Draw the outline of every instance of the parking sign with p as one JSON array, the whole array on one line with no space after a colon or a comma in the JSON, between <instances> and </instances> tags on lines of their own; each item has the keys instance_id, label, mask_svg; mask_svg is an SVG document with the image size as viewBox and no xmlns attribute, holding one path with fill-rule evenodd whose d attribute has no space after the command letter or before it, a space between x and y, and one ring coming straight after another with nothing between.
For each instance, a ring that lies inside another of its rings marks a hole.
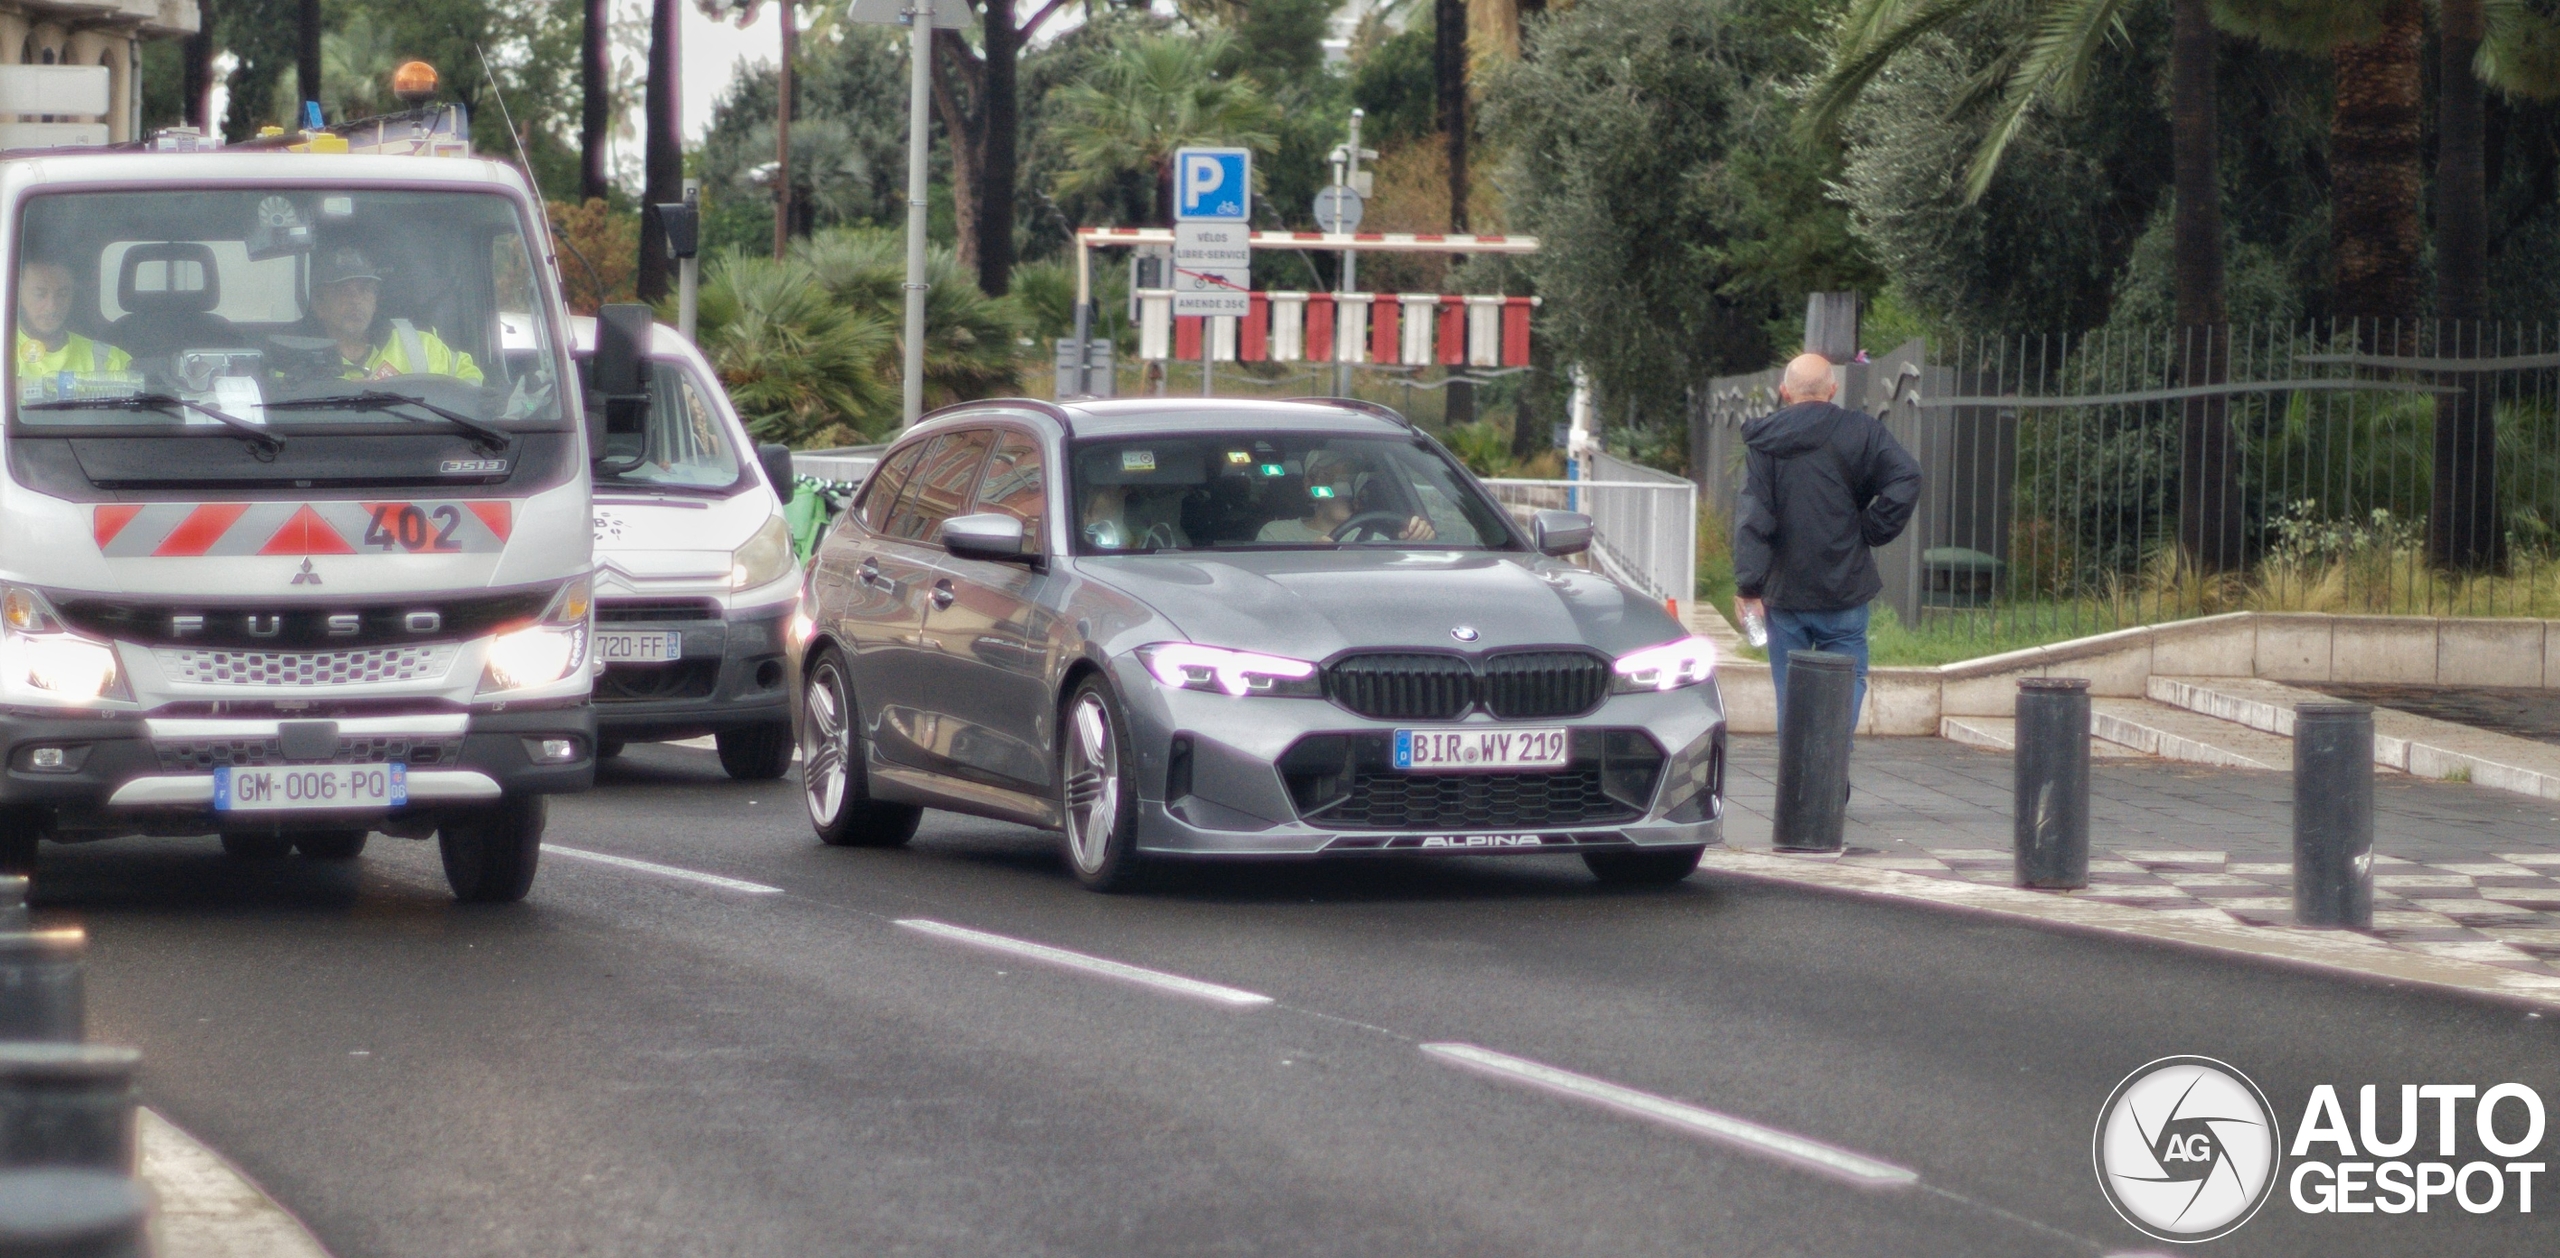
<instances>
[{"instance_id":1,"label":"parking sign with p","mask_svg":"<svg viewBox=\"0 0 2560 1258\"><path fill-rule=\"evenodd\" d=\"M1250 151L1242 148L1186 148L1176 151L1176 218L1188 221L1248 221L1250 214Z\"/></svg>"}]
</instances>

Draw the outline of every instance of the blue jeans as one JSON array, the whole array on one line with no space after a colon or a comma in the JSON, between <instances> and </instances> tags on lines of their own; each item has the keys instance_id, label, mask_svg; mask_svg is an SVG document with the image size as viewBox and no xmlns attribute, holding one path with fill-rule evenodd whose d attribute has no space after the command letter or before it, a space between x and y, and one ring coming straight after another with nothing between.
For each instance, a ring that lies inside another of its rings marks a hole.
<instances>
[{"instance_id":1,"label":"blue jeans","mask_svg":"<svg viewBox=\"0 0 2560 1258\"><path fill-rule=\"evenodd\" d=\"M1768 647L1773 680L1778 698L1779 720L1783 723L1788 668L1787 653L1792 650L1810 650L1849 655L1854 659L1855 685L1850 727L1854 730L1867 688L1869 607L1864 605L1840 611L1810 612L1767 608L1770 639Z\"/></svg>"}]
</instances>

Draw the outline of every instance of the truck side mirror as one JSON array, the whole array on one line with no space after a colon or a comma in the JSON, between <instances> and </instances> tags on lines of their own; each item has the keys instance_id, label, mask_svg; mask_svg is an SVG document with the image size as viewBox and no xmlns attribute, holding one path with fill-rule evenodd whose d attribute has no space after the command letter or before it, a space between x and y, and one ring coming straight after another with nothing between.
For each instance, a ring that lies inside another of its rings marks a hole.
<instances>
[{"instance_id":1,"label":"truck side mirror","mask_svg":"<svg viewBox=\"0 0 2560 1258\"><path fill-rule=\"evenodd\" d=\"M788 502L792 495L795 478L791 449L786 445L775 443L761 443L758 447L758 456L768 479L777 496Z\"/></svg>"},{"instance_id":2,"label":"truck side mirror","mask_svg":"<svg viewBox=\"0 0 2560 1258\"><path fill-rule=\"evenodd\" d=\"M649 402L647 346L654 318L650 307L630 302L604 305L596 318L596 349L588 371L588 419L591 456L599 466L626 461L633 467L644 456Z\"/></svg>"}]
</instances>

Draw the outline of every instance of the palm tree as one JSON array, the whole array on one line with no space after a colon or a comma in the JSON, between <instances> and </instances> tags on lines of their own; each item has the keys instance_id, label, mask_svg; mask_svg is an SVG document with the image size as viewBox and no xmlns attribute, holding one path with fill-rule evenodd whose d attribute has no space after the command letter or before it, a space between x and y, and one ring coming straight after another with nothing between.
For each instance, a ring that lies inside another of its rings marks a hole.
<instances>
[{"instance_id":1,"label":"palm tree","mask_svg":"<svg viewBox=\"0 0 2560 1258\"><path fill-rule=\"evenodd\" d=\"M1017 300L986 296L948 248L936 248L928 254L924 370L927 407L1009 393L1018 387L1016 345L1030 325ZM815 284L839 304L895 327L903 326L904 234L893 229L837 229L819 233L797 244L792 257L807 266ZM880 378L895 382L900 362L893 349L881 359Z\"/></svg>"},{"instance_id":2,"label":"palm tree","mask_svg":"<svg viewBox=\"0 0 2560 1258\"><path fill-rule=\"evenodd\" d=\"M757 438L799 446L844 444L893 431L899 415L896 391L880 372L880 364L895 352L891 325L871 312L842 304L819 283L807 262L728 254L712 259L703 278L698 305L699 344L714 363L739 413Z\"/></svg>"},{"instance_id":3,"label":"palm tree","mask_svg":"<svg viewBox=\"0 0 2560 1258\"><path fill-rule=\"evenodd\" d=\"M1055 190L1062 195L1107 190L1129 173L1142 173L1155 183L1158 220L1172 222L1172 168L1175 151L1186 146L1236 146L1266 152L1276 146L1275 111L1250 78L1222 76L1215 67L1228 62L1231 42L1225 35L1141 34L1118 43L1085 79L1059 92L1061 116L1052 131L1068 160L1056 179Z\"/></svg>"},{"instance_id":4,"label":"palm tree","mask_svg":"<svg viewBox=\"0 0 2560 1258\"><path fill-rule=\"evenodd\" d=\"M342 119L382 114L389 104L390 77L401 60L394 33L376 23L372 14L359 10L350 16L338 31L323 34L321 48L322 80L320 99L331 116Z\"/></svg>"}]
</instances>

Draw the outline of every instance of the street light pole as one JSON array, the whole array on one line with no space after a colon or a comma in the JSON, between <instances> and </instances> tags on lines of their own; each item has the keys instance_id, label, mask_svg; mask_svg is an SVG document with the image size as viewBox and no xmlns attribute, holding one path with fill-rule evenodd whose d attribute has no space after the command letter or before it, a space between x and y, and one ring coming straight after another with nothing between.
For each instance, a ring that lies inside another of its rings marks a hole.
<instances>
[{"instance_id":1,"label":"street light pole","mask_svg":"<svg viewBox=\"0 0 2560 1258\"><path fill-rule=\"evenodd\" d=\"M1332 153L1335 186L1354 194L1366 196L1359 164L1364 157L1374 157L1376 153L1362 149L1360 141L1364 110L1355 108L1349 114L1347 143ZM1336 396L1351 397L1352 363L1340 339L1342 302L1336 301ZM1337 295L1355 291L1357 250L1343 250L1339 256Z\"/></svg>"},{"instance_id":2,"label":"street light pole","mask_svg":"<svg viewBox=\"0 0 2560 1258\"><path fill-rule=\"evenodd\" d=\"M791 230L793 187L791 169L790 126L795 93L793 68L796 50L795 0L778 0L780 35L779 99L776 116L777 165L774 244L774 257L778 262L785 258Z\"/></svg>"},{"instance_id":3,"label":"street light pole","mask_svg":"<svg viewBox=\"0 0 2560 1258\"><path fill-rule=\"evenodd\" d=\"M907 266L904 296L905 332L902 358L903 426L914 426L923 411L923 354L926 318L927 200L928 196L927 153L929 142L932 6L934 0L912 0L904 15L911 29L911 84L908 177Z\"/></svg>"},{"instance_id":4,"label":"street light pole","mask_svg":"<svg viewBox=\"0 0 2560 1258\"><path fill-rule=\"evenodd\" d=\"M679 284L678 329L681 336L687 343L694 343L697 324L698 286L699 264L696 254L689 250L678 262ZM695 220L698 225L700 182L696 177L683 180L683 200L695 213Z\"/></svg>"}]
</instances>

